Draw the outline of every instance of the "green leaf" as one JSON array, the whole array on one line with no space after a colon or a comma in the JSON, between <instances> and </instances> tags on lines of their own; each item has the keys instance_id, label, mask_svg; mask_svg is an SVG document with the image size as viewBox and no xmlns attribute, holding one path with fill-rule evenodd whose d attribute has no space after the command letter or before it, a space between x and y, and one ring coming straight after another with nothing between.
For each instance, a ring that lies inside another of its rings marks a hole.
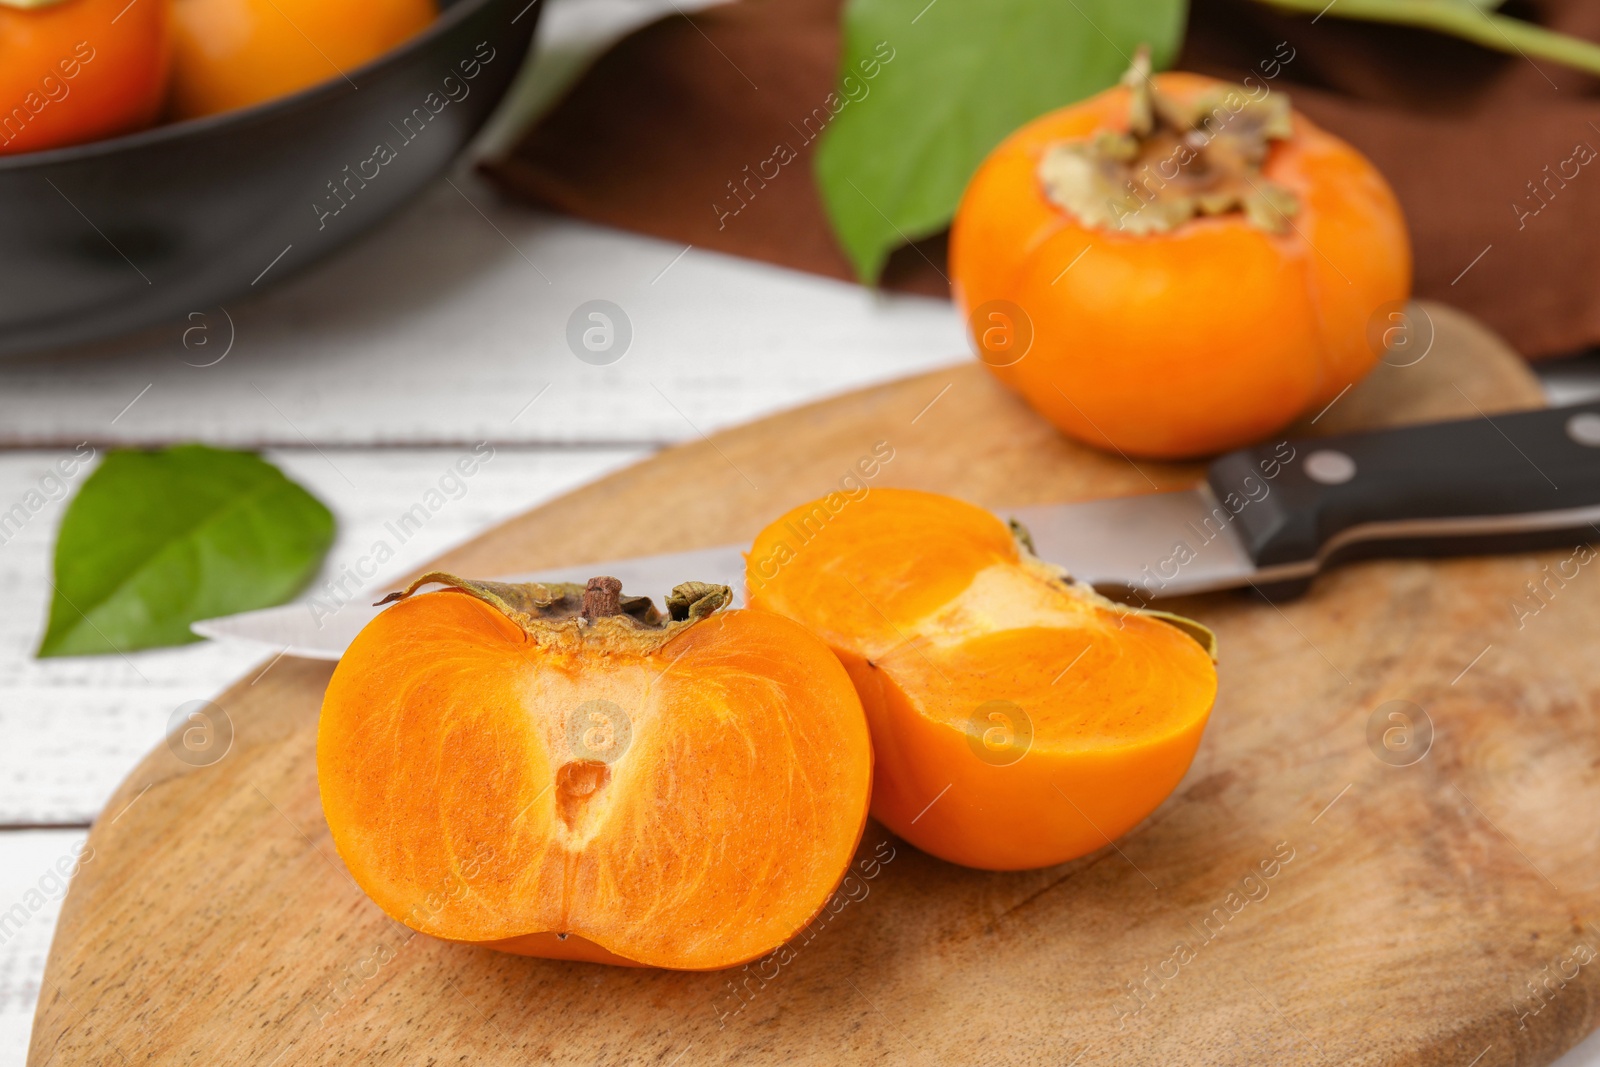
<instances>
[{"instance_id":1,"label":"green leaf","mask_svg":"<svg viewBox=\"0 0 1600 1067\"><path fill-rule=\"evenodd\" d=\"M290 598L314 575L334 536L334 519L324 505L266 461L250 453L183 444L163 451L112 451L85 482L65 514L57 541L54 566L55 595L38 656L93 654L181 644L197 640L188 627L194 620L280 604Z\"/></svg>"},{"instance_id":2,"label":"green leaf","mask_svg":"<svg viewBox=\"0 0 1600 1067\"><path fill-rule=\"evenodd\" d=\"M864 284L875 282L891 249L938 232L948 224L969 178L986 154L1014 129L1040 114L1082 99L1117 82L1140 44L1149 44L1156 68L1169 64L1181 43L1186 16L1186 0L875 0L850 0L844 15L844 62L838 99L845 102L823 133L816 160L816 178L835 232Z\"/></svg>"}]
</instances>

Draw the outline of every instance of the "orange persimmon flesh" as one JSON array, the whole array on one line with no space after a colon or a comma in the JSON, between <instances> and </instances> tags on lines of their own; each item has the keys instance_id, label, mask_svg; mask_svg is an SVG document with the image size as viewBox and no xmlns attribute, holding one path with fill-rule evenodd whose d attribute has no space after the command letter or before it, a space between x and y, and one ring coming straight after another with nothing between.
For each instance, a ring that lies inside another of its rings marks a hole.
<instances>
[{"instance_id":1,"label":"orange persimmon flesh","mask_svg":"<svg viewBox=\"0 0 1600 1067\"><path fill-rule=\"evenodd\" d=\"M822 500L796 508L760 533L748 558L749 604L789 616L807 626L832 648L857 684L871 729L876 759L872 814L894 832L927 852L959 864L988 869L1024 869L1056 864L1102 847L1143 820L1176 787L1193 758L1216 693L1216 673L1209 651L1178 625L1113 604L1031 556L993 514L949 497L907 490L875 489L860 499Z\"/></svg>"},{"instance_id":2,"label":"orange persimmon flesh","mask_svg":"<svg viewBox=\"0 0 1600 1067\"><path fill-rule=\"evenodd\" d=\"M792 937L819 911L846 871L865 825L871 777L871 747L860 704L848 677L826 647L794 622L764 611L723 611L651 628L626 616L519 620L483 592L513 588L432 576L461 586L404 600L376 617L348 649L328 686L319 727L317 762L323 807L338 852L363 890L390 916L432 936L530 955L684 969L720 969L758 958Z\"/></svg>"}]
</instances>

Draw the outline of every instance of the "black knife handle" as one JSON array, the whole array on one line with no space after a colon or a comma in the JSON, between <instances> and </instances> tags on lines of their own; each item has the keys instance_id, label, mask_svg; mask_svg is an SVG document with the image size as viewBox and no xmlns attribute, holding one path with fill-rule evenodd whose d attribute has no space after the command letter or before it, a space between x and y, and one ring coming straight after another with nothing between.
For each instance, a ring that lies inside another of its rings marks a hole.
<instances>
[{"instance_id":1,"label":"black knife handle","mask_svg":"<svg viewBox=\"0 0 1600 1067\"><path fill-rule=\"evenodd\" d=\"M1321 438L1295 439L1230 453L1217 459L1208 470L1208 483L1220 503L1234 514L1234 529L1268 584L1280 577L1300 584L1323 565L1350 556L1442 554L1541 547L1552 543L1600 540L1600 400L1571 406Z\"/></svg>"}]
</instances>

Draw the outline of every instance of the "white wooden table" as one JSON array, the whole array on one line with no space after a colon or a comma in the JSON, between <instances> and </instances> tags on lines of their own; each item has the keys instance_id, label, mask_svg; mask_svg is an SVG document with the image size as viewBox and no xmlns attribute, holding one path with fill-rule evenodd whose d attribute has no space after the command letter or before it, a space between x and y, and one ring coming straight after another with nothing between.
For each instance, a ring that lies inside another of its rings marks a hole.
<instances>
[{"instance_id":1,"label":"white wooden table","mask_svg":"<svg viewBox=\"0 0 1600 1067\"><path fill-rule=\"evenodd\" d=\"M333 260L255 299L208 312L186 344L179 328L76 351L0 362L0 511L29 491L58 456L85 440L104 448L188 440L266 450L271 459L333 507L341 527L323 573L331 577L383 535L383 524L410 508L464 450L487 440L494 457L398 554L375 588L475 532L664 446L801 402L965 358L960 326L948 304L923 298L878 296L852 286L551 217L502 201L463 166L390 224ZM50 872L81 843L114 788L144 753L162 741L170 712L185 701L213 696L259 662L252 651L210 643L108 658L33 660L46 611L51 550L64 503L56 500L0 550L0 842L0 1067L22 1064L46 953L65 887ZM490 147L551 96L601 44L666 9L703 6L666 0L548 0L536 65L485 140ZM580 303L605 299L624 309L634 336L624 355L605 366L578 359L567 342L567 321ZM1563 1059L1563 1067L1600 1066L1600 1038Z\"/></svg>"}]
</instances>

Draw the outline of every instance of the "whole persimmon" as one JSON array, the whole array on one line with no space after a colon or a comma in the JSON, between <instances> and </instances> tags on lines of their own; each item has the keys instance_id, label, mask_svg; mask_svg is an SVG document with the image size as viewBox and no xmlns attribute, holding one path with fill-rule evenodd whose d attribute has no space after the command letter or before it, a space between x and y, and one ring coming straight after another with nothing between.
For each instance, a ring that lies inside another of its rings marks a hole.
<instances>
[{"instance_id":1,"label":"whole persimmon","mask_svg":"<svg viewBox=\"0 0 1600 1067\"><path fill-rule=\"evenodd\" d=\"M433 572L418 580L360 633L338 664L325 695L316 745L322 806L338 852L361 888L390 916L427 935L526 955L693 970L727 968L761 956L788 940L819 912L847 870L865 825L873 766L868 730L849 678L825 645L789 619L758 610L718 611L731 598L728 587L688 583L673 590L663 617L646 597L622 597L616 578L593 579L585 586L477 582ZM450 589L411 596L433 581Z\"/></svg>"},{"instance_id":2,"label":"whole persimmon","mask_svg":"<svg viewBox=\"0 0 1600 1067\"><path fill-rule=\"evenodd\" d=\"M351 71L402 43L429 25L437 15L435 0L175 0L176 50L170 111L173 117L182 119L250 106L335 78L347 77Z\"/></svg>"},{"instance_id":3,"label":"whole persimmon","mask_svg":"<svg viewBox=\"0 0 1600 1067\"><path fill-rule=\"evenodd\" d=\"M1123 85L1025 124L995 149L974 174L955 216L949 248L953 287L979 356L1004 383L1068 435L1100 448L1149 457L1178 458L1221 452L1256 441L1332 400L1371 369L1381 353L1368 342L1369 319L1397 308L1410 292L1411 252L1398 202L1380 173L1361 154L1290 108L1287 96L1259 82L1254 90L1183 72L1151 76L1143 55Z\"/></svg>"},{"instance_id":4,"label":"whole persimmon","mask_svg":"<svg viewBox=\"0 0 1600 1067\"><path fill-rule=\"evenodd\" d=\"M1217 690L1210 633L1193 622L1118 606L1033 556L1022 539L990 513L950 497L908 490L877 489L832 509L826 499L796 508L760 533L747 559L750 605L786 615L812 630L833 649L856 684L870 725L876 760L871 814L891 830L928 853L959 864L986 869L1023 869L1057 864L1102 847L1149 815L1178 784L1196 751Z\"/></svg>"},{"instance_id":5,"label":"whole persimmon","mask_svg":"<svg viewBox=\"0 0 1600 1067\"><path fill-rule=\"evenodd\" d=\"M87 142L146 127L156 120L163 104L172 55L170 0L62 0L40 3L0 0L0 154L27 152Z\"/></svg>"}]
</instances>

